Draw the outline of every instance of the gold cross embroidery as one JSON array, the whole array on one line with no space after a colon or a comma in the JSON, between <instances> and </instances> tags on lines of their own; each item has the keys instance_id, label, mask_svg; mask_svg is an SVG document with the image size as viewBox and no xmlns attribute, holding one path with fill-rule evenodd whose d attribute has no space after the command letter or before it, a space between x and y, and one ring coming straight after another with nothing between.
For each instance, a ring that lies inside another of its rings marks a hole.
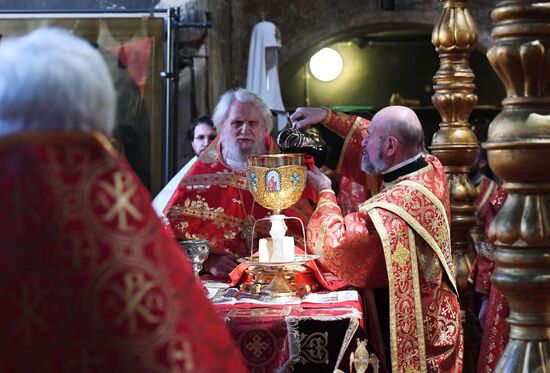
<instances>
[{"instance_id":1,"label":"gold cross embroidery","mask_svg":"<svg viewBox=\"0 0 550 373\"><path fill-rule=\"evenodd\" d=\"M395 251L392 257L394 262L398 264L400 268L404 268L407 263L409 259L409 251L399 242Z\"/></svg>"},{"instance_id":2,"label":"gold cross embroidery","mask_svg":"<svg viewBox=\"0 0 550 373\"><path fill-rule=\"evenodd\" d=\"M125 174L121 172L116 172L113 176L112 184L107 181L100 181L98 186L101 186L106 194L100 195L100 202L104 208L108 208L107 212L103 215L104 221L111 221L117 219L118 228L123 231L127 231L131 229L130 224L128 221L129 216L137 220L141 220L143 216L132 203L131 200L136 190L136 185L133 183L129 174Z\"/></svg>"},{"instance_id":3,"label":"gold cross embroidery","mask_svg":"<svg viewBox=\"0 0 550 373\"><path fill-rule=\"evenodd\" d=\"M258 334L255 334L251 341L247 343L245 347L254 354L255 357L258 358L262 355L265 350L269 348L269 344L262 339Z\"/></svg>"},{"instance_id":4,"label":"gold cross embroidery","mask_svg":"<svg viewBox=\"0 0 550 373\"><path fill-rule=\"evenodd\" d=\"M114 325L119 325L127 321L128 325L128 332L133 335L138 332L139 322L139 317L151 324L155 324L161 322L161 316L155 313L164 311L164 302L161 295L154 292L155 285L152 280L147 280L145 274L137 272L125 273L123 281L123 285L113 286L112 290L116 294L124 301L124 308L114 321Z\"/></svg>"}]
</instances>

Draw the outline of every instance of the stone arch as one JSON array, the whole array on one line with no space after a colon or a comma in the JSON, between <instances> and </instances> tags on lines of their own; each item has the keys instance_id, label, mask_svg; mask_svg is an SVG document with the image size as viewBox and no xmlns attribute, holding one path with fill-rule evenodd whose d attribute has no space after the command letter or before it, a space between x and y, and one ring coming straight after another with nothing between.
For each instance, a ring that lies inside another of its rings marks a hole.
<instances>
[{"instance_id":1,"label":"stone arch","mask_svg":"<svg viewBox=\"0 0 550 373\"><path fill-rule=\"evenodd\" d=\"M439 16L441 11L440 6L435 9L427 11L410 11L396 12L380 11L370 12L367 16L366 12L362 11L353 16L346 23L333 22L325 23L322 28L314 27L301 31L300 35L292 33L284 37L285 41L281 50L280 65L284 65L299 55L313 46L332 43L338 38L361 31L369 30L386 29L394 27L433 28L435 22ZM478 25L478 42L475 48L485 53L492 43L492 39L489 30L480 29ZM283 23L278 27L286 29L290 29Z\"/></svg>"},{"instance_id":2,"label":"stone arch","mask_svg":"<svg viewBox=\"0 0 550 373\"><path fill-rule=\"evenodd\" d=\"M353 16L344 23L334 22L325 24L322 28L318 28L307 30L301 36L293 35L283 44L280 63L283 65L308 48L314 45L318 45L323 43L329 44L335 41L335 38L339 38L364 30L388 29L394 27L402 27L407 25L411 27L421 27L432 28L435 21L439 15L439 10L435 11L419 11L397 12L378 11L372 12L367 16L363 11Z\"/></svg>"},{"instance_id":3,"label":"stone arch","mask_svg":"<svg viewBox=\"0 0 550 373\"><path fill-rule=\"evenodd\" d=\"M226 33L231 39L229 44L224 40L217 45L231 46L227 61L228 71L228 82L230 87L242 86L246 85L246 75L251 31L254 25L262 19L273 22L279 28L282 38L282 47L279 52L279 69L283 68L311 48L322 43L331 43L331 38L364 29L374 28L383 25L401 24L420 25L431 29L441 13L445 2L438 0L404 0L396 3L396 9L391 11L382 10L378 1L350 0L337 2L333 0L318 0L314 3L306 1L282 0L265 0L261 2L235 0L230 3L229 13L223 12L230 25L230 32ZM490 17L491 5L499 0L476 0L476 2L468 2L470 13L478 26L478 47L484 54L491 42L490 33L491 22Z\"/></svg>"}]
</instances>

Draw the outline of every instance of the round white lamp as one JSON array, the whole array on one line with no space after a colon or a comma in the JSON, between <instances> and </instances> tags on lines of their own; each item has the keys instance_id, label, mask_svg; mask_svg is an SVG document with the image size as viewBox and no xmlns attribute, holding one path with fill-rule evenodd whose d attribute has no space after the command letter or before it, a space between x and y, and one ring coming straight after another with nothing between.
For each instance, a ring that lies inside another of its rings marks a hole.
<instances>
[{"instance_id":1,"label":"round white lamp","mask_svg":"<svg viewBox=\"0 0 550 373\"><path fill-rule=\"evenodd\" d=\"M337 78L341 73L343 69L343 62L342 58L338 52L331 48L323 48L311 57L309 63L311 74L317 79L323 81L331 81Z\"/></svg>"}]
</instances>

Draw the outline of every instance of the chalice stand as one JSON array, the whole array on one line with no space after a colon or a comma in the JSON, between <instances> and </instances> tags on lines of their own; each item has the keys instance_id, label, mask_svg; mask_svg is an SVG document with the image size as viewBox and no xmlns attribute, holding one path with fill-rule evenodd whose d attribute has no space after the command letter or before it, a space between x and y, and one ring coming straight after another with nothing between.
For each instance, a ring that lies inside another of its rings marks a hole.
<instances>
[{"instance_id":1,"label":"chalice stand","mask_svg":"<svg viewBox=\"0 0 550 373\"><path fill-rule=\"evenodd\" d=\"M257 203L274 212L271 216L257 220L254 224L252 233L254 237L257 222L268 220L271 224L270 238L263 238L258 241L258 256L254 256L254 245L252 245L250 257L244 259L252 265L274 269L275 273L270 283L261 290L260 294L268 296L274 301L286 301L290 298L297 298L285 277L284 270L286 266L302 264L317 257L312 255L295 255L295 248L294 237L286 235L287 227L285 221L295 219L301 224L304 247L306 243L304 223L298 218L284 215L281 211L292 206L300 199L306 184L306 165L305 154L273 154L273 155L248 156L247 180L249 188Z\"/></svg>"}]
</instances>

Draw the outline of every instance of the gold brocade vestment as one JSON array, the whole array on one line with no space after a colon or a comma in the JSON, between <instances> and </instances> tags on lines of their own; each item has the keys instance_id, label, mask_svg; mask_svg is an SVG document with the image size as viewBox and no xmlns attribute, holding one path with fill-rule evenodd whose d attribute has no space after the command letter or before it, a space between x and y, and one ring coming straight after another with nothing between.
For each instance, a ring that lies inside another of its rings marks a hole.
<instances>
[{"instance_id":1,"label":"gold brocade vestment","mask_svg":"<svg viewBox=\"0 0 550 373\"><path fill-rule=\"evenodd\" d=\"M4 219L0 223L0 263L2 302L0 309L0 366L1 372L181 372L185 371L242 373L246 370L228 332L198 283L188 261L179 247L153 211L149 194L125 159L115 152L106 138L98 133L59 131L29 131L0 138L0 203Z\"/></svg>"},{"instance_id":2,"label":"gold brocade vestment","mask_svg":"<svg viewBox=\"0 0 550 373\"><path fill-rule=\"evenodd\" d=\"M384 258L386 280L390 296L390 335L392 372L460 372L462 368L463 340L453 264L450 246L449 211L449 197L446 178L442 165L435 157L426 156L427 166L415 172L405 175L388 185L383 185L382 192L361 205L358 212L342 216L333 193L329 190L320 192L320 202L308 225L308 239L325 265L346 280L355 285L368 288L379 287L382 283L381 278L380 261Z\"/></svg>"},{"instance_id":3,"label":"gold brocade vestment","mask_svg":"<svg viewBox=\"0 0 550 373\"><path fill-rule=\"evenodd\" d=\"M270 227L268 223L256 225L256 238L251 236L253 223L258 219L267 217L272 213L255 202L252 194L248 191L245 173L233 171L224 161L221 155L221 146L218 136L201 155L189 171L183 178L165 210L165 214L175 235L183 239L205 239L209 241L210 252L220 254L228 254L238 257L250 256L250 246L253 238L257 248L258 238L265 237L268 233ZM284 215L299 217L306 225L311 211L308 211L309 206L305 200L301 200L294 207L283 211ZM287 235L294 235L298 246L302 246L302 227L296 220L287 220L288 230ZM276 151L275 146L270 146L270 154Z\"/></svg>"}]
</instances>

